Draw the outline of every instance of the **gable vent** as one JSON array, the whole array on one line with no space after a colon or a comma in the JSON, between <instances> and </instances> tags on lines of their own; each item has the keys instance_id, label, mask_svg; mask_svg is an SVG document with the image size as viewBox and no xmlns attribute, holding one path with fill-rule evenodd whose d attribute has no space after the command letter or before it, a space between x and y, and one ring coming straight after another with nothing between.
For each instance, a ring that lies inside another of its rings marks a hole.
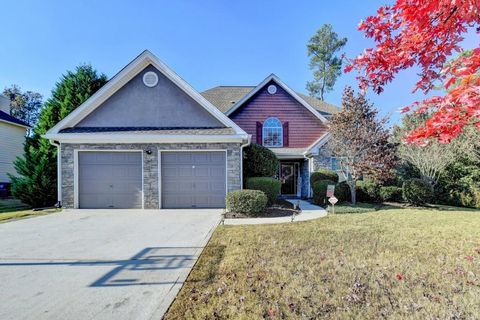
<instances>
[{"instance_id":1,"label":"gable vent","mask_svg":"<svg viewBox=\"0 0 480 320\"><path fill-rule=\"evenodd\" d=\"M277 92L277 88L276 86L272 84L273 85L269 85L267 89L268 93L272 95L276 93Z\"/></svg>"},{"instance_id":2,"label":"gable vent","mask_svg":"<svg viewBox=\"0 0 480 320\"><path fill-rule=\"evenodd\" d=\"M151 71L147 71L143 76L143 83L148 87L153 87L157 85L158 81L158 76L155 72Z\"/></svg>"}]
</instances>

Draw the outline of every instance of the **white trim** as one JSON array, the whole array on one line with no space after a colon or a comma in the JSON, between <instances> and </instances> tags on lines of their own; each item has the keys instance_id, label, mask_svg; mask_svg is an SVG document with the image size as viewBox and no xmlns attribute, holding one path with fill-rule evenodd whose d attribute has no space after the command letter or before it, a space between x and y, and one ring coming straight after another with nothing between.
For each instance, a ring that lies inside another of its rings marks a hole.
<instances>
[{"instance_id":1,"label":"white trim","mask_svg":"<svg viewBox=\"0 0 480 320\"><path fill-rule=\"evenodd\" d=\"M74 208L77 209L79 208L79 196L78 191L79 193L78 187L79 183L78 162L78 153L81 152L140 152L142 157L141 156L142 174L142 209L144 209L145 194L144 193L144 158L143 149L97 149L91 148L89 149L74 149L74 170L73 174L74 176Z\"/></svg>"},{"instance_id":2,"label":"white trim","mask_svg":"<svg viewBox=\"0 0 480 320\"><path fill-rule=\"evenodd\" d=\"M225 197L228 192L228 149L183 149L179 150L173 149L158 149L158 190L159 208L162 209L162 191L161 176L162 178L161 156L162 152L174 152L172 153L179 152L225 152Z\"/></svg>"},{"instance_id":3,"label":"white trim","mask_svg":"<svg viewBox=\"0 0 480 320\"><path fill-rule=\"evenodd\" d=\"M234 129L237 134L247 134L242 129L215 107L191 86L164 63L149 51L145 50L118 73L109 81L86 101L48 131L45 137L53 134L57 134L63 129L69 127L73 127L104 102L147 66L151 64L156 68L165 76L205 109L218 120L226 126Z\"/></svg>"},{"instance_id":4,"label":"white trim","mask_svg":"<svg viewBox=\"0 0 480 320\"><path fill-rule=\"evenodd\" d=\"M234 135L169 135L147 134L121 134L116 133L110 134L74 133L52 134L46 134L44 137L51 140L55 140L68 143L216 143L214 142L223 143L231 142L236 143L240 143L248 139L248 134Z\"/></svg>"},{"instance_id":5,"label":"white trim","mask_svg":"<svg viewBox=\"0 0 480 320\"><path fill-rule=\"evenodd\" d=\"M229 116L260 90L268 83L271 81L273 81L282 88L290 95L302 105L306 108L314 115L324 123L328 123L328 120L315 109L311 106L294 91L290 88L281 80L276 75L272 73L246 95L232 106L225 114Z\"/></svg>"},{"instance_id":6,"label":"white trim","mask_svg":"<svg viewBox=\"0 0 480 320\"><path fill-rule=\"evenodd\" d=\"M327 143L331 137L331 133L327 132L324 134L312 144L308 147L306 152L304 153L305 155L313 153L318 153L318 150L321 147ZM317 150L313 150L316 149L318 149Z\"/></svg>"},{"instance_id":7,"label":"white trim","mask_svg":"<svg viewBox=\"0 0 480 320\"><path fill-rule=\"evenodd\" d=\"M284 143L283 138L284 133L283 128L283 123L276 117L269 117L263 122L262 127L262 144L264 147L271 148L282 148ZM266 129L280 129L280 141L279 145L267 145L265 144L265 140L267 135L266 133ZM269 120L273 120L280 126L275 126L275 127L270 125L266 127L266 125Z\"/></svg>"},{"instance_id":8,"label":"white trim","mask_svg":"<svg viewBox=\"0 0 480 320\"><path fill-rule=\"evenodd\" d=\"M24 125L17 123L2 119L0 119L0 122L2 122L12 125L22 127L26 129L27 130L31 128L30 126Z\"/></svg>"}]
</instances>

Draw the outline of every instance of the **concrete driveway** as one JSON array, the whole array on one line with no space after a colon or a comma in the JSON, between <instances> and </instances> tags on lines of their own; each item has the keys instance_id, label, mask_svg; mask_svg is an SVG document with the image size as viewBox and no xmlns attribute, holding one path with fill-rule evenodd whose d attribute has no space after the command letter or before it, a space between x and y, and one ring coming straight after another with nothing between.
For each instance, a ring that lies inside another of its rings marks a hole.
<instances>
[{"instance_id":1,"label":"concrete driveway","mask_svg":"<svg viewBox=\"0 0 480 320\"><path fill-rule=\"evenodd\" d=\"M174 298L220 219L221 210L75 210L7 223L0 224L0 319L160 319Z\"/></svg>"}]
</instances>

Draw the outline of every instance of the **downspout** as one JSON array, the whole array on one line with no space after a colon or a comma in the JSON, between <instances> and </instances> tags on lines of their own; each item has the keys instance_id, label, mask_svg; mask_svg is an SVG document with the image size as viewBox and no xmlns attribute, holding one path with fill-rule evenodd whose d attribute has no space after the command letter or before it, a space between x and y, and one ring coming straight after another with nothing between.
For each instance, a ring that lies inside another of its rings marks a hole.
<instances>
[{"instance_id":1,"label":"downspout","mask_svg":"<svg viewBox=\"0 0 480 320\"><path fill-rule=\"evenodd\" d=\"M247 138L246 143L242 144L240 148L241 149L240 156L241 157L240 162L240 185L242 190L243 188L243 151L244 147L249 146L251 142L251 135L248 135Z\"/></svg>"},{"instance_id":2,"label":"downspout","mask_svg":"<svg viewBox=\"0 0 480 320\"><path fill-rule=\"evenodd\" d=\"M58 141L50 140L49 139L50 144L56 146L57 148L57 202L56 207L61 208L62 204L62 183L61 162L61 145Z\"/></svg>"}]
</instances>

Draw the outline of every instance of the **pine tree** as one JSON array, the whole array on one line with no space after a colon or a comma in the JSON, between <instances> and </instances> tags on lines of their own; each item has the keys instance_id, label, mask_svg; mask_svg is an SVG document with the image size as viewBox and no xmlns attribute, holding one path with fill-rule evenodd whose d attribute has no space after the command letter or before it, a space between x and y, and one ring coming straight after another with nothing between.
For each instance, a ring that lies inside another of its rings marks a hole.
<instances>
[{"instance_id":1,"label":"pine tree","mask_svg":"<svg viewBox=\"0 0 480 320\"><path fill-rule=\"evenodd\" d=\"M41 113L37 124L33 131L33 135L26 140L24 148L24 157L17 158L14 164L18 176L10 176L12 183L12 192L15 197L34 207L52 206L56 202L57 196L57 148L46 139L42 137L47 131L68 115L72 111L80 105L106 83L107 77L103 74L99 74L91 65L79 65L74 72L68 71L56 84L51 94L51 98L46 101Z\"/></svg>"}]
</instances>

